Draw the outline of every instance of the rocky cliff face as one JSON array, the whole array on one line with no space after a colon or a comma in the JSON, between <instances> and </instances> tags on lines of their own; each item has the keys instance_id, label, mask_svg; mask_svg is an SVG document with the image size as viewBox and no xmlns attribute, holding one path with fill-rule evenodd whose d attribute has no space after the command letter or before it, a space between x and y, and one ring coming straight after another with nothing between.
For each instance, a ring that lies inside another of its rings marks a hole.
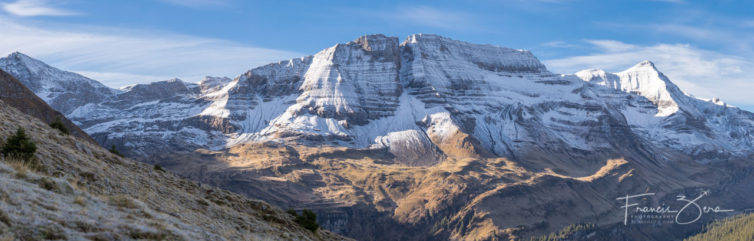
<instances>
[{"instance_id":1,"label":"rocky cliff face","mask_svg":"<svg viewBox=\"0 0 754 241\"><path fill-rule=\"evenodd\" d=\"M96 81L74 73L60 70L52 67L38 60L32 58L21 53L15 52L8 56L0 59L0 68L14 76L22 83L55 109L63 113L69 113L76 108L89 103L98 103L118 92L107 87Z\"/></svg>"},{"instance_id":2,"label":"rocky cliff face","mask_svg":"<svg viewBox=\"0 0 754 241\"><path fill-rule=\"evenodd\" d=\"M528 51L467 43L438 36L416 34L399 43L397 38L380 35L366 35L348 43L335 45L312 56L280 62L253 69L232 80L209 77L197 84L171 80L110 90L95 81L50 67L23 54L15 53L1 60L0 68L6 69L59 110L81 126L101 144L123 146L130 155L144 158L168 148L176 150L191 151L201 148L217 150L248 142L281 139L305 143L367 148L386 148L405 161L421 163L417 158L439 152L450 153L454 150L442 150L446 144L460 141L492 155L524 160L531 154L550 153L548 162L561 162L565 159L599 159L605 156L589 157L596 153L622 154L619 147L629 143L682 152L699 161L712 161L716 157L745 156L751 153L752 114L724 104L696 99L684 93L647 60L615 75L599 70L587 70L571 75L552 74ZM465 137L456 141L454 129Z\"/></svg>"},{"instance_id":3,"label":"rocky cliff face","mask_svg":"<svg viewBox=\"0 0 754 241\"><path fill-rule=\"evenodd\" d=\"M433 238L491 240L556 230L569 224L590 220L604 225L619 222L613 197L655 189L666 197L694 188L721 188L746 190L724 200L748 200L752 193L744 187L752 166L749 161L754 153L754 114L719 102L698 99L682 92L648 60L617 74L590 69L573 74L553 74L528 51L462 42L434 35L416 34L399 43L396 38L370 34L344 44L338 44L313 55L254 68L232 80L225 78L208 78L196 84L173 80L125 88L102 100L84 104L64 113L101 143L122 146L129 155L151 162L158 162L181 175L284 206L316 208L329 228L345 234L368 239L422 239ZM730 203L742 208L752 203L743 201Z\"/></svg>"}]
</instances>

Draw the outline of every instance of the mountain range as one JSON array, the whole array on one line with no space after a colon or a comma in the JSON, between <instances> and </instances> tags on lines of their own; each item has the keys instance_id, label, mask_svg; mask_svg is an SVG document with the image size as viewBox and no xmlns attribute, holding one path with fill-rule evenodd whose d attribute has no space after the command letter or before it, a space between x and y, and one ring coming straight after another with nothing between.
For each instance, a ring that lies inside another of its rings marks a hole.
<instances>
[{"instance_id":1,"label":"mountain range","mask_svg":"<svg viewBox=\"0 0 754 241\"><path fill-rule=\"evenodd\" d=\"M613 229L622 219L615 197L650 190L660 194L657 202L672 201L676 194L708 189L723 193L713 201L740 209L753 206L751 185L754 151L754 115L716 99L704 100L684 92L647 60L616 74L593 68L572 74L553 74L529 51L463 42L435 35L415 34L403 40L382 35L365 35L347 43L337 44L310 56L277 62L249 70L232 79L225 77L207 77L195 84L176 79L112 89L86 77L57 69L18 52L0 60L0 69L10 73L42 99L70 119L104 147L114 145L128 156L149 163L157 163L180 175L285 207L310 208L320 213L320 222L328 229L359 239L434 239L479 240L512 239L555 231L567 225L587 221ZM630 231L651 237L665 234L643 229Z\"/></svg>"},{"instance_id":2,"label":"mountain range","mask_svg":"<svg viewBox=\"0 0 754 241\"><path fill-rule=\"evenodd\" d=\"M29 141L35 144L36 150L31 160L23 160L2 153L0 159L0 239L5 240L349 240L324 230L313 232L297 224L292 216L265 202L245 198L239 195L178 177L156 166L152 166L119 156L101 147L58 112L54 110L12 76L0 69L0 142L9 141L9 137L21 127ZM71 132L64 132L62 127L53 128L48 124L58 119Z\"/></svg>"}]
</instances>

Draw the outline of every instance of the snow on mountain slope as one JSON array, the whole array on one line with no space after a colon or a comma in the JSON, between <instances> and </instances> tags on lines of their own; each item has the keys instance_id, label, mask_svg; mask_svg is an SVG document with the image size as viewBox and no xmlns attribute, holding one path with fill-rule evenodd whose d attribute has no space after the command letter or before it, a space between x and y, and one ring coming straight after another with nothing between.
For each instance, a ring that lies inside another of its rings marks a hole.
<instances>
[{"instance_id":1,"label":"snow on mountain slope","mask_svg":"<svg viewBox=\"0 0 754 241\"><path fill-rule=\"evenodd\" d=\"M702 100L685 94L663 74L649 61L644 61L629 69L618 73L609 73L596 69L580 71L575 75L587 82L628 93L634 93L646 98L650 103L644 108L633 108L623 111L627 116L626 120L635 132L644 135L647 141L659 146L672 146L696 157L700 161L706 161L731 155L745 155L753 150L751 133L754 127L751 121L754 114L729 106L718 99L712 100ZM652 113L656 113L655 117L648 117Z\"/></svg>"},{"instance_id":2,"label":"snow on mountain slope","mask_svg":"<svg viewBox=\"0 0 754 241\"><path fill-rule=\"evenodd\" d=\"M233 80L226 77L207 77L196 84L176 79L145 84L140 84L124 87L119 90L111 89L98 82L74 73L59 70L31 57L16 52L0 60L0 68L17 78L41 98L81 127L103 146L115 145L119 149L135 155L146 156L152 154L161 149L169 148L177 151L184 150L189 151L208 146L225 146L223 131L228 131L227 126L213 118L205 118L200 114L210 106L212 96Z\"/></svg>"},{"instance_id":3,"label":"snow on mountain slope","mask_svg":"<svg viewBox=\"0 0 754 241\"><path fill-rule=\"evenodd\" d=\"M212 101L201 98L204 91L217 87L215 83L193 84L176 79L145 84L141 84L123 88L124 92L98 103L91 103L77 108L66 115L72 120L79 123L89 134L104 146L116 145L117 148L126 150L133 155L146 156L168 148L174 151L191 151L195 149L210 146L222 146L223 132L222 126L214 125L212 118L202 118L200 114L211 105Z\"/></svg>"},{"instance_id":4,"label":"snow on mountain slope","mask_svg":"<svg viewBox=\"0 0 754 241\"><path fill-rule=\"evenodd\" d=\"M59 70L44 63L18 52L14 52L4 58L0 58L0 68L14 76L46 102L50 104L55 109L63 113L67 113L80 106L89 103L97 103L119 92L119 91L111 89L98 82L75 73Z\"/></svg>"},{"instance_id":5,"label":"snow on mountain slope","mask_svg":"<svg viewBox=\"0 0 754 241\"><path fill-rule=\"evenodd\" d=\"M0 239L5 240L317 240L351 240L320 229L315 233L296 224L291 216L277 207L214 187L199 184L133 160L116 156L99 146L72 135L65 135L48 126L47 122L20 111L12 106L30 107L30 105L8 105L4 98L0 103L0 136L9 136L19 128L24 128L29 137L36 145L35 159L39 164L32 165L7 157L1 158L0 167Z\"/></svg>"},{"instance_id":6,"label":"snow on mountain slope","mask_svg":"<svg viewBox=\"0 0 754 241\"><path fill-rule=\"evenodd\" d=\"M447 156L461 153L500 156L523 160L535 160L568 171L570 164L624 155L628 152L640 152L652 159L665 161L680 155L702 161L720 160L732 155L743 156L753 153L754 114L716 102L701 100L687 96L648 60L616 74L598 70L587 70L571 75L553 74L528 51L462 42L435 35L414 34L400 44L397 38L380 35L367 35L350 42L333 46L313 55L254 68L234 79L208 77L197 84L174 80L131 86L107 98L90 101L64 113L101 143L127 147L126 153L144 157L161 153L166 149L189 151L199 148L219 149L254 141L289 141L312 145L332 145L359 148L384 148L407 164L424 165ZM24 72L14 64L15 72L29 83L49 76ZM48 93L38 89L37 94Z\"/></svg>"},{"instance_id":7,"label":"snow on mountain slope","mask_svg":"<svg viewBox=\"0 0 754 241\"><path fill-rule=\"evenodd\" d=\"M248 135L249 139L262 139L269 134L284 132L288 135L317 135L324 134L328 137L346 140L351 139L345 129L352 125L364 125L373 120L392 115L398 106L401 89L398 78L399 60L398 39L379 35L369 35L346 44L339 44L318 53L312 57L310 65L295 78L302 81L294 88L297 92L296 103L287 108L286 113L271 121L270 125L258 134Z\"/></svg>"},{"instance_id":8,"label":"snow on mountain slope","mask_svg":"<svg viewBox=\"0 0 754 241\"><path fill-rule=\"evenodd\" d=\"M672 83L668 78L658 71L652 62L648 61L644 61L622 72L611 74L607 73L602 70L584 70L575 74L586 81L627 92L634 93L647 98L653 103L658 106L658 116L668 116L678 111L680 106L674 100L684 95L677 86Z\"/></svg>"},{"instance_id":9,"label":"snow on mountain slope","mask_svg":"<svg viewBox=\"0 0 754 241\"><path fill-rule=\"evenodd\" d=\"M218 77L206 76L205 78L201 80L198 84L200 88L202 93L205 94L216 92L226 85L232 81L233 80L227 77Z\"/></svg>"}]
</instances>

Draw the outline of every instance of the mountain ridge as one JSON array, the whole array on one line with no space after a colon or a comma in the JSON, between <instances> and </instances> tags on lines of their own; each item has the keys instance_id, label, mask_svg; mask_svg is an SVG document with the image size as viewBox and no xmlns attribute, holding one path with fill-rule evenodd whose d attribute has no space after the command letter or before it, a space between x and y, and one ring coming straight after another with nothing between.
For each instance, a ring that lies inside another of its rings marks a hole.
<instances>
[{"instance_id":1,"label":"mountain ridge","mask_svg":"<svg viewBox=\"0 0 754 241\"><path fill-rule=\"evenodd\" d=\"M291 216L281 210L262 201L243 198L239 195L180 178L162 169L113 154L92 141L73 135L62 134L35 115L47 116L60 114L50 108L36 108L35 112L27 114L14 106L25 108L36 107L33 103L37 100L46 106L40 99L32 94L20 97L19 93L32 92L7 87L6 83L14 80L0 79L0 134L4 139L23 127L30 141L36 144L36 151L33 158L37 164L31 164L5 156L0 157L0 238L10 240L48 240L52 239L93 240L350 240L322 229L315 233L296 224ZM62 116L62 123L71 123ZM5 77L5 72L0 71L0 77ZM19 83L16 87L27 89ZM15 99L5 97L13 94Z\"/></svg>"},{"instance_id":2,"label":"mountain ridge","mask_svg":"<svg viewBox=\"0 0 754 241\"><path fill-rule=\"evenodd\" d=\"M710 106L684 93L649 61L644 61L624 71L613 74L598 70L585 70L572 75L553 75L530 51L467 43L436 35L414 34L399 43L398 38L381 35L364 35L346 44L337 44L314 55L273 63L252 69L232 80L187 83L177 79L136 85L114 92L108 97L84 97L93 101L75 106L64 100L64 114L80 125L100 143L124 147L129 155L144 158L172 145L186 151L204 148L216 150L244 143L279 139L358 148L381 147L390 149L389 143L424 143L420 149L392 148L392 155L415 156L419 153L433 153L443 143L433 143L429 132L433 123L423 123L432 114L449 113L447 123L464 133L487 152L516 159L516 152L532 147L511 136L539 135L556 144L589 151L604 145L609 141L593 142L564 127L583 128L572 124L596 119L579 116L583 113L595 112L589 115L611 115L605 108L618 108L617 119L625 119L633 132L646 141L672 149L699 154L700 159L714 151L741 156L754 141L744 137L752 132L751 114L736 108ZM12 59L29 59L22 54L16 53L0 61L0 67L17 66L14 72L28 82L43 79L45 74L27 75ZM517 122L527 118L520 114L532 114L547 132L531 129L521 132ZM517 112L507 114L508 121L495 121L496 117L481 112L507 110ZM686 138L689 145L678 146L670 143ZM614 89L627 93L622 98L613 94L608 89ZM88 96L89 89L75 93L80 96ZM725 139L714 132L730 132ZM702 133L690 133L689 124ZM707 117L710 112L727 117ZM53 91L37 90L39 95ZM743 125L729 131L730 125ZM639 97L626 102L619 99Z\"/></svg>"},{"instance_id":3,"label":"mountain ridge","mask_svg":"<svg viewBox=\"0 0 754 241\"><path fill-rule=\"evenodd\" d=\"M11 74L23 83L27 87L57 110L63 113L68 113L74 108L87 103L100 101L113 94L117 93L117 90L112 89L96 81L75 73L60 70L19 52L14 52L4 58L0 58L0 68Z\"/></svg>"},{"instance_id":4,"label":"mountain ridge","mask_svg":"<svg viewBox=\"0 0 754 241\"><path fill-rule=\"evenodd\" d=\"M76 125L59 112L50 107L45 101L38 97L22 83L9 74L0 69L0 88L4 91L0 91L0 100L24 113L35 117L48 124L58 120L75 136L94 144L98 143Z\"/></svg>"},{"instance_id":5,"label":"mountain ridge","mask_svg":"<svg viewBox=\"0 0 754 241\"><path fill-rule=\"evenodd\" d=\"M675 194L701 187L726 193L730 199L715 199L738 208L753 204L748 201L749 192L727 193L729 189L744 190L754 153L754 114L713 101L704 101L685 94L650 62L643 62L618 74L597 70L568 74L553 74L529 51L462 42L435 35L413 35L399 43L397 38L371 34L324 49L314 55L282 61L254 68L231 80L204 81L198 84L168 81L136 86L101 102L83 104L67 114L104 146L114 144L128 155L149 163L157 163L183 176L286 207L309 208L324 214L320 220L324 227L353 237L379 239L473 239L518 238L552 231L585 220L597 220L601 226L619 222L613 199L628 192L656 191L668 202ZM575 213L566 210L592 210Z\"/></svg>"}]
</instances>

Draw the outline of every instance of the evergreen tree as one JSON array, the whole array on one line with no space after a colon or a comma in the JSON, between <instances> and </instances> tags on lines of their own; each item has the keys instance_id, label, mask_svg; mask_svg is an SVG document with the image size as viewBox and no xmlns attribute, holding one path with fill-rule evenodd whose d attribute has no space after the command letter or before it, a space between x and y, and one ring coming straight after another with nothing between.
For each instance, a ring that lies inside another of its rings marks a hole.
<instances>
[{"instance_id":1,"label":"evergreen tree","mask_svg":"<svg viewBox=\"0 0 754 241\"><path fill-rule=\"evenodd\" d=\"M300 215L294 210L290 209L286 211L288 212L288 213L295 217L294 221L303 227L313 232L316 232L320 227L316 219L316 214L312 211L308 209L304 209L301 215Z\"/></svg>"},{"instance_id":2,"label":"evergreen tree","mask_svg":"<svg viewBox=\"0 0 754 241\"><path fill-rule=\"evenodd\" d=\"M305 228L311 230L312 232L316 232L319 228L320 227L316 219L316 214L312 211L308 209L305 209L300 217L298 215L295 221L300 224Z\"/></svg>"},{"instance_id":3,"label":"evergreen tree","mask_svg":"<svg viewBox=\"0 0 754 241\"><path fill-rule=\"evenodd\" d=\"M53 121L50 125L52 128L57 129L63 133L67 135L71 133L69 131L62 122L60 118L61 117L56 117L55 121Z\"/></svg>"},{"instance_id":4,"label":"evergreen tree","mask_svg":"<svg viewBox=\"0 0 754 241\"><path fill-rule=\"evenodd\" d=\"M122 154L117 150L115 145L113 144L109 150L112 153L121 157L124 157L124 155Z\"/></svg>"},{"instance_id":5,"label":"evergreen tree","mask_svg":"<svg viewBox=\"0 0 754 241\"><path fill-rule=\"evenodd\" d=\"M6 141L2 148L2 154L7 157L12 157L19 158L23 160L28 161L33 157L36 151L37 147L26 134L24 129L19 127L14 135L10 136Z\"/></svg>"},{"instance_id":6,"label":"evergreen tree","mask_svg":"<svg viewBox=\"0 0 754 241\"><path fill-rule=\"evenodd\" d=\"M162 166L158 164L154 164L153 169L157 171L164 172L166 171L161 167Z\"/></svg>"}]
</instances>

